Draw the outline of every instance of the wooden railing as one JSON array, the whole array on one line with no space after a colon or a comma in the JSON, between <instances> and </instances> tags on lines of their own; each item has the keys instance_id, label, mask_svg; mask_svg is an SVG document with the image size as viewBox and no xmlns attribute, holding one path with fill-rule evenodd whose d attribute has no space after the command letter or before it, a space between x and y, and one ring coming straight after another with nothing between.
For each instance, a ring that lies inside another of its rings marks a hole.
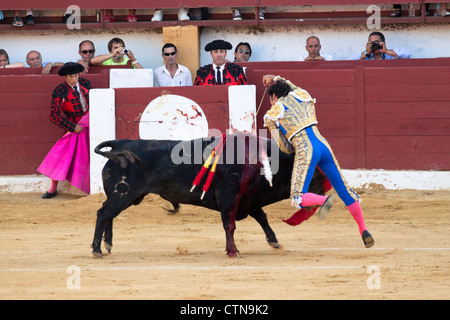
<instances>
[{"instance_id":1,"label":"wooden railing","mask_svg":"<svg viewBox=\"0 0 450 320\"><path fill-rule=\"evenodd\" d=\"M287 78L308 91L317 100L316 109L321 131L331 144L343 169L438 170L450 170L450 66L450 58L372 61L286 62L257 62L245 64L249 83L256 85L256 102L262 101L264 90L261 79L264 74L278 74ZM62 80L58 75L11 75L7 69L0 69L0 110L2 114L0 121L0 146L3 156L0 166L0 175L33 174L48 151L63 131L48 120L49 108L52 91ZM224 86L207 89L196 87L182 88L136 88L116 90L116 116L122 127L117 129L117 138L137 138L136 120L151 100L162 94L167 89L173 94L181 94L195 101L203 101L207 95L209 100L200 106L212 114L209 120L211 128L217 128L223 131L227 128L228 122L226 109L228 88ZM108 87L107 69L96 73L89 73L86 77L96 89ZM263 115L271 107L266 95L257 117L258 130L263 128Z\"/></svg>"},{"instance_id":2,"label":"wooden railing","mask_svg":"<svg viewBox=\"0 0 450 320\"><path fill-rule=\"evenodd\" d=\"M326 6L355 5L400 4L439 3L442 1L418 0L400 0L398 1L378 0L304 0L230 0L225 2L221 1L195 0L155 0L151 1L145 0L134 0L129 3L117 0L100 0L96 1L84 0L70 1L64 0L43 0L38 2L29 0L25 1L7 0L1 0L0 7L1 10L26 10L32 8L38 10L51 10L64 9L71 5L75 4L82 9L130 9L130 4L135 9L153 9L157 8L164 9L174 9L182 7L191 8L207 7L211 8L224 7L265 7L296 6Z\"/></svg>"},{"instance_id":3,"label":"wooden railing","mask_svg":"<svg viewBox=\"0 0 450 320\"><path fill-rule=\"evenodd\" d=\"M127 28L131 26L126 20L126 15L116 16L117 23L104 23L105 10L112 9L137 9L138 22L133 24L132 28L158 28L183 25L208 26L259 26L282 25L321 25L334 24L365 25L370 14L364 11L338 11L334 10L317 12L302 12L302 6L349 6L399 4L405 5L403 17L393 18L389 16L390 10L381 11L381 24L400 23L450 23L450 19L443 17L426 16L425 3L440 3L435 0L402 0L398 1L376 0L358 0L352 1L338 0L231 0L226 2L203 0L136 0L129 3L117 0L101 1L79 0L75 3L82 11L81 21L83 29L106 29ZM23 1L9 0L1 0L0 5L0 10L27 10L31 8L35 10L61 10L61 14L57 16L40 15L35 17L35 24L26 26L22 28L14 28L11 23L12 19L11 14L7 15L4 22L0 25L0 30L14 30L21 32L28 30L67 29L66 25L62 22L62 17L67 7L74 4L74 1L44 0L39 2L28 0ZM176 12L166 13L162 22L151 22L152 10L157 9L176 9L181 7L192 9L205 7L210 9L221 8L229 8L229 12L223 11L210 14L207 20L178 21ZM246 9L241 21L233 21L230 7L250 8L254 9ZM416 4L414 16L408 16L408 4ZM267 11L264 20L259 19L259 12L265 6ZM295 9L287 11L275 9L287 6ZM94 13L85 14L89 11Z\"/></svg>"}]
</instances>

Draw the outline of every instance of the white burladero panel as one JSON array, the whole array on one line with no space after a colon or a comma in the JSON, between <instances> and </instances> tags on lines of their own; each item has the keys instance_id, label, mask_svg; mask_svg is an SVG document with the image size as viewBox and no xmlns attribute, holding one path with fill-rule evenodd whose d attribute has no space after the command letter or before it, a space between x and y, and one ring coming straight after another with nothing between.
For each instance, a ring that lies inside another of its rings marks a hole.
<instances>
[{"instance_id":1,"label":"white burladero panel","mask_svg":"<svg viewBox=\"0 0 450 320\"><path fill-rule=\"evenodd\" d=\"M90 168L90 189L92 194L103 192L102 170L108 159L94 152L95 147L102 142L115 139L116 135L115 102L115 93L114 89L92 89L89 91L90 99Z\"/></svg>"},{"instance_id":2,"label":"white burladero panel","mask_svg":"<svg viewBox=\"0 0 450 320\"><path fill-rule=\"evenodd\" d=\"M256 85L241 85L239 86L229 86L228 92L229 106L229 132L232 133L237 131L255 134L257 126L256 121Z\"/></svg>"},{"instance_id":3,"label":"white burladero panel","mask_svg":"<svg viewBox=\"0 0 450 320\"><path fill-rule=\"evenodd\" d=\"M110 69L110 88L124 88L147 87L153 87L153 69Z\"/></svg>"},{"instance_id":4,"label":"white burladero panel","mask_svg":"<svg viewBox=\"0 0 450 320\"><path fill-rule=\"evenodd\" d=\"M189 140L208 136L208 122L205 114L200 106L194 101L183 96L168 94L156 98L150 102L142 114L139 126L139 134L141 139L172 140Z\"/></svg>"}]
</instances>

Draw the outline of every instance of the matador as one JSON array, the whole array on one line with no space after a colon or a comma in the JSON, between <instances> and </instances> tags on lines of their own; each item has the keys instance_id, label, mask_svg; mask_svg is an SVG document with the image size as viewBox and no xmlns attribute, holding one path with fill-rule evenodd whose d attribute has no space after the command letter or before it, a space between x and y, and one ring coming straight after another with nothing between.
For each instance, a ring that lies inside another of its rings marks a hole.
<instances>
[{"instance_id":1,"label":"matador","mask_svg":"<svg viewBox=\"0 0 450 320\"><path fill-rule=\"evenodd\" d=\"M316 166L326 175L336 192L345 204L358 225L365 247L370 248L374 243L374 239L366 228L362 211L357 193L347 185L337 161L329 144L319 131L317 126L318 122L316 117L315 106L315 101L307 91L278 76L270 75L265 75L262 82L267 88L272 108L264 115L264 126L269 128L273 139L277 141L280 150L286 153L295 153L294 163L291 181L291 194L292 204L298 208L314 206L320 206L318 216L325 217L328 213L336 197L334 195L326 196L315 194L308 191Z\"/></svg>"}]
</instances>

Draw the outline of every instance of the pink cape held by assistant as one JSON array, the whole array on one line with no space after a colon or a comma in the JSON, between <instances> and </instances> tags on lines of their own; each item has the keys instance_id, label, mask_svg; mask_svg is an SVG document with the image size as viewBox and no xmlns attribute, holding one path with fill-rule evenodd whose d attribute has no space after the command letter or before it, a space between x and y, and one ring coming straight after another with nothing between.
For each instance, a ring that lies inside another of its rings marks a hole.
<instances>
[{"instance_id":1,"label":"pink cape held by assistant","mask_svg":"<svg viewBox=\"0 0 450 320\"><path fill-rule=\"evenodd\" d=\"M68 132L56 142L43 161L37 170L39 172L54 180L63 181L67 180L74 186L86 193L90 194L90 170L89 147L89 112L82 117L78 123L85 128L78 134L74 132Z\"/></svg>"}]
</instances>

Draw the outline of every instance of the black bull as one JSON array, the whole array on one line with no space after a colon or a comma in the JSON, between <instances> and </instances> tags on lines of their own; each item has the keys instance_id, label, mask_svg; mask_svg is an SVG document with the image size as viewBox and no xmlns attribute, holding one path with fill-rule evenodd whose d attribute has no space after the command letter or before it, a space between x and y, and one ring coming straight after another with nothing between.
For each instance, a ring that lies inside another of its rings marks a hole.
<instances>
[{"instance_id":1,"label":"black bull","mask_svg":"<svg viewBox=\"0 0 450 320\"><path fill-rule=\"evenodd\" d=\"M261 161L253 162L249 161L249 143L249 139L256 139L251 136L231 135L226 138L226 144L221 159L223 163L217 166L215 176L208 191L201 200L202 183L191 193L192 183L202 167L203 153L207 156L220 139L213 138L214 142L202 139L188 141L134 140L115 140L103 142L95 148L95 152L108 158L102 172L104 189L107 199L98 211L94 237L92 247L94 256L102 257L101 244L102 236L104 236L105 247L109 253L112 247L113 219L131 205L138 205L148 193L154 193L171 203L174 207L174 212L178 211L179 203L205 207L220 212L226 236L226 251L229 257L233 257L239 254L234 241L235 222L243 219L250 215L260 224L264 231L268 242L272 247L279 248L275 234L269 225L266 214L261 207L289 198L291 175L295 155L282 153L269 140L262 138L255 140L264 142L264 149L270 157L272 152L278 152L278 173L274 171L272 188L261 172ZM309 190L324 195L323 182L325 178L317 169ZM238 161L239 146L238 137L243 137L246 142L243 147L246 161ZM232 151L236 154L230 164L227 155L231 139L234 139ZM195 161L194 149L201 147L200 161ZM174 155L188 161L176 164L173 160ZM108 147L112 148L108 151L101 150ZM180 148L180 143L184 143L184 147Z\"/></svg>"}]
</instances>

